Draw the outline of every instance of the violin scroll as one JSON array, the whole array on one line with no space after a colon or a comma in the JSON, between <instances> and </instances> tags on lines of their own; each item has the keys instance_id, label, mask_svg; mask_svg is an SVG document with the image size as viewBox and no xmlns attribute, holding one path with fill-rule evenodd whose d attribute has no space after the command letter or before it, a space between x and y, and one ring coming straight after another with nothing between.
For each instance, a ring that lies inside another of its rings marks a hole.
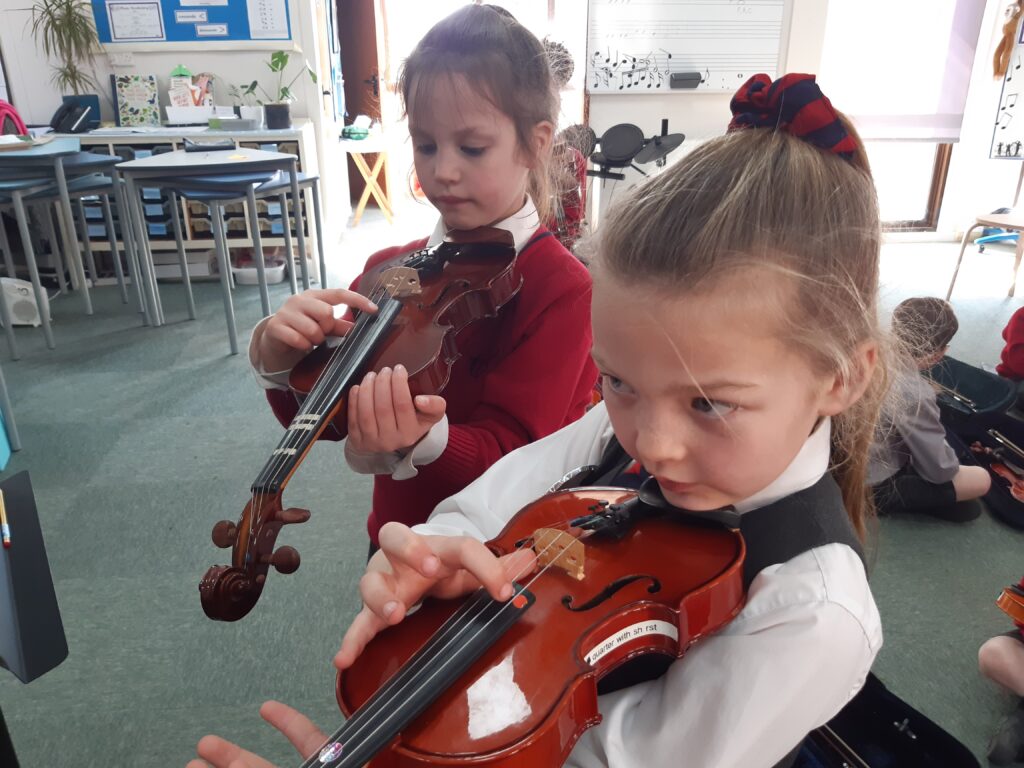
<instances>
[{"instance_id":1,"label":"violin scroll","mask_svg":"<svg viewBox=\"0 0 1024 768\"><path fill-rule=\"evenodd\" d=\"M274 549L277 536L283 525L305 522L311 516L308 510L296 508L282 509L280 494L255 495L247 505L238 523L222 520L215 524L211 537L215 545L221 548L232 548L232 566L219 565L209 568L199 585L202 607L208 618L224 621L236 621L246 616L259 600L269 567L273 567L282 574L289 574L298 569L301 559L297 550L289 545Z\"/></svg>"}]
</instances>

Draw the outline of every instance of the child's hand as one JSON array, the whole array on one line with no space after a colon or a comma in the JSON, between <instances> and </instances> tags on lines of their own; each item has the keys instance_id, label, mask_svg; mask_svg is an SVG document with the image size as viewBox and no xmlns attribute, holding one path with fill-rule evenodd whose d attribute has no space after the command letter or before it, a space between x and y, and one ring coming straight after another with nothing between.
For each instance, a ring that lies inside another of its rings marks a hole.
<instances>
[{"instance_id":1,"label":"child's hand","mask_svg":"<svg viewBox=\"0 0 1024 768\"><path fill-rule=\"evenodd\" d=\"M483 585L495 600L508 600L514 591L511 581L533 571L536 559L532 550L523 550L498 558L481 542L467 537L421 536L402 524L392 522L384 525L379 534L381 549L370 560L359 585L364 606L347 631L333 663L340 670L350 667L371 639L386 627L399 623L411 608L427 595L453 599Z\"/></svg>"},{"instance_id":2,"label":"child's hand","mask_svg":"<svg viewBox=\"0 0 1024 768\"><path fill-rule=\"evenodd\" d=\"M275 701L267 701L260 707L260 715L269 723L286 736L303 758L307 759L318 751L324 744L326 737L311 721L295 709ZM197 754L203 759L190 761L185 768L274 768L270 762L234 744L216 736L209 735L201 739L197 747Z\"/></svg>"},{"instance_id":3,"label":"child's hand","mask_svg":"<svg viewBox=\"0 0 1024 768\"><path fill-rule=\"evenodd\" d=\"M352 328L353 322L334 316L334 305L344 304L354 309L372 313L377 311L376 305L367 298L356 292L340 289L311 289L290 297L285 303L260 329L260 335L256 342L259 356L265 370L272 371L286 370L292 367L317 345L322 344L328 336L344 336Z\"/></svg>"},{"instance_id":4,"label":"child's hand","mask_svg":"<svg viewBox=\"0 0 1024 768\"><path fill-rule=\"evenodd\" d=\"M404 366L398 365L394 369L384 368L379 373L369 372L360 384L351 388L348 397L348 438L351 448L361 453L377 453L404 450L416 444L445 414L446 402L442 397L422 395L413 398L408 385L408 374Z\"/></svg>"}]
</instances>

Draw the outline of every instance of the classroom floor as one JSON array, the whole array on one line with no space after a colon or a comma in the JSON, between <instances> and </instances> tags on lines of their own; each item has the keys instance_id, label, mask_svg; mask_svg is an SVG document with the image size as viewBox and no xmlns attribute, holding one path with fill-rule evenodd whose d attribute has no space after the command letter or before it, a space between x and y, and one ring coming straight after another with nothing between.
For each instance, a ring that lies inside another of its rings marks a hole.
<instances>
[{"instance_id":1,"label":"classroom floor","mask_svg":"<svg viewBox=\"0 0 1024 768\"><path fill-rule=\"evenodd\" d=\"M337 444L318 443L288 485L286 502L313 510L311 522L285 529L280 540L299 549L304 565L292 576L271 573L262 598L250 616L235 624L213 623L201 613L197 585L207 568L229 558L209 541L210 528L220 518L237 519L248 497L247 487L281 435L242 356L229 356L218 284L197 284L198 320L187 321L179 284L162 284L168 326L147 329L109 286L95 290L96 316L85 318L76 297L61 297L52 302L57 350L46 351L39 329L18 328L22 360L2 360L25 450L15 455L4 474L30 469L70 651L66 662L26 687L9 674L0 674L0 703L23 765L183 767L203 733L215 732L239 741L283 765L299 764L287 743L259 719L256 708L270 696L298 706L328 729L339 725L330 660L357 605L355 586L365 558L370 479L348 472ZM885 683L981 755L997 718L1013 704L977 674L976 652L983 640L1008 628L1008 621L992 603L1003 585L1020 577L1020 549L1024 536L986 516L962 527L926 518L884 519L879 527L872 580L887 638L875 669ZM993 363L1001 347L999 330L1020 302L1004 297L1012 255L991 249L982 255L969 253L953 300L962 324L951 353L974 364ZM883 277L886 309L910 294L944 294L958 246L934 243L885 246ZM372 216L342 245L348 259L333 262L331 274L339 279L361 263L357 243L391 244L403 238ZM259 318L257 288L240 286L235 295L240 329L247 331ZM284 283L271 292L275 307L288 295Z\"/></svg>"}]
</instances>

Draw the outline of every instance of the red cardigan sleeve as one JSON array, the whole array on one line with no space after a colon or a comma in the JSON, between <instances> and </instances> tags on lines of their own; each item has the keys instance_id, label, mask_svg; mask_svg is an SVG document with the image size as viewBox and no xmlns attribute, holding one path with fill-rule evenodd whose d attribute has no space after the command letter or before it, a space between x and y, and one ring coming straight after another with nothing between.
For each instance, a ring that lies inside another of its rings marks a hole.
<instances>
[{"instance_id":1,"label":"red cardigan sleeve","mask_svg":"<svg viewBox=\"0 0 1024 768\"><path fill-rule=\"evenodd\" d=\"M551 248L531 259L535 269L525 275L517 315L523 320L515 347L483 377L480 400L467 419L449 425L448 444L438 460L416 467L425 482L439 484L454 493L465 487L506 453L549 434L584 415L598 372L589 355L592 341L590 322L590 275L579 262L558 245L557 250L564 258L549 259ZM554 237L547 241L556 246Z\"/></svg>"},{"instance_id":2,"label":"red cardigan sleeve","mask_svg":"<svg viewBox=\"0 0 1024 768\"><path fill-rule=\"evenodd\" d=\"M266 393L267 400L275 416L282 425L287 428L298 411L298 404L291 390L275 389L268 389ZM385 249L374 254L369 258L362 273L354 279L349 289L354 291L364 272L381 262L423 247L428 239L423 238L403 246L398 246ZM338 440L337 434L333 430L327 429L320 439Z\"/></svg>"}]
</instances>

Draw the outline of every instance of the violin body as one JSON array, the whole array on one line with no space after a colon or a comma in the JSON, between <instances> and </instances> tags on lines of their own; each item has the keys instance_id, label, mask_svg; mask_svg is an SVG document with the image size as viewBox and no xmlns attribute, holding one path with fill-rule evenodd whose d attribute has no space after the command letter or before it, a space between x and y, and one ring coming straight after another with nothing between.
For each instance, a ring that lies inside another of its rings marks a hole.
<instances>
[{"instance_id":1,"label":"violin body","mask_svg":"<svg viewBox=\"0 0 1024 768\"><path fill-rule=\"evenodd\" d=\"M309 511L283 508L282 491L317 439L330 428L343 438L347 433L347 393L367 372L402 364L408 369L412 394L434 394L443 390L457 356L457 334L471 322L496 314L517 292L523 279L515 268L516 252L510 232L486 228L470 232L450 233L448 242L395 257L365 272L357 288L378 305L378 313L358 313L353 327L337 347L320 346L294 368L289 380L300 403L300 409L250 488L252 494L237 523L225 519L215 524L212 535L215 546L232 549L232 564L209 567L199 586L202 608L211 620L235 621L245 616L258 601L271 567L282 573L291 573L299 567L300 555L293 547L274 548L282 525L307 521Z\"/></svg>"},{"instance_id":2,"label":"violin body","mask_svg":"<svg viewBox=\"0 0 1024 768\"><path fill-rule=\"evenodd\" d=\"M741 610L744 600L742 573L744 546L740 533L719 526L695 524L669 515L640 519L623 532L577 540L580 549L568 549L537 577L521 579L536 600L518 621L368 763L374 768L421 768L425 766L561 766L583 731L601 721L597 706L597 683L606 673L641 654L657 653L679 658L695 642L719 629ZM376 693L395 685L387 682L419 650L437 641L431 639L460 606L460 601L428 599L404 621L373 638L352 668L338 674L336 693L341 709L349 718ZM525 507L488 546L498 556L528 545L541 552L539 532L636 498L635 490L586 488L552 493Z\"/></svg>"},{"instance_id":3,"label":"violin body","mask_svg":"<svg viewBox=\"0 0 1024 768\"><path fill-rule=\"evenodd\" d=\"M1015 621L1024 624L1024 590L1015 585L1011 585L1003 589L996 602L996 605Z\"/></svg>"}]
</instances>

